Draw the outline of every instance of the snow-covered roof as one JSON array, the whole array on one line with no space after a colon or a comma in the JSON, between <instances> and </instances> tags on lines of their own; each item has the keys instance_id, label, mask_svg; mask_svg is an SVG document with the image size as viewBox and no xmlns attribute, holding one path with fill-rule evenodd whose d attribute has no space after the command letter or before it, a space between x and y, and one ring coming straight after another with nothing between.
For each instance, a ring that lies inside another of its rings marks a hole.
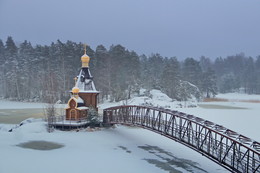
<instances>
[{"instance_id":1,"label":"snow-covered roof","mask_svg":"<svg viewBox=\"0 0 260 173\"><path fill-rule=\"evenodd\" d=\"M84 105L84 101L79 97L75 98L77 97L71 97L71 98L69 101L66 109L69 109L71 107L69 105L70 100L73 100L77 103L78 106L79 103L83 103Z\"/></svg>"},{"instance_id":2,"label":"snow-covered roof","mask_svg":"<svg viewBox=\"0 0 260 173\"><path fill-rule=\"evenodd\" d=\"M101 93L99 91L87 90L85 91L80 91L80 93Z\"/></svg>"},{"instance_id":3,"label":"snow-covered roof","mask_svg":"<svg viewBox=\"0 0 260 173\"><path fill-rule=\"evenodd\" d=\"M79 103L84 103L84 102L80 97L76 98L74 97L76 102Z\"/></svg>"},{"instance_id":4,"label":"snow-covered roof","mask_svg":"<svg viewBox=\"0 0 260 173\"><path fill-rule=\"evenodd\" d=\"M81 107L77 107L77 109L83 110L88 109L90 108L83 106Z\"/></svg>"},{"instance_id":5,"label":"snow-covered roof","mask_svg":"<svg viewBox=\"0 0 260 173\"><path fill-rule=\"evenodd\" d=\"M89 70L89 68L81 68L81 70L78 77L75 87L78 87L80 91L78 92L83 93L99 93L96 89L94 83L92 79L93 78Z\"/></svg>"}]
</instances>

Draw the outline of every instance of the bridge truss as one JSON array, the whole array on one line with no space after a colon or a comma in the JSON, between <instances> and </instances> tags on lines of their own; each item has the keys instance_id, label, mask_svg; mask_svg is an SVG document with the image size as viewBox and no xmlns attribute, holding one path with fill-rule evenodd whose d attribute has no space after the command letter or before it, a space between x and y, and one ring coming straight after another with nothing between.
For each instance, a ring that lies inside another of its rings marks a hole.
<instances>
[{"instance_id":1,"label":"bridge truss","mask_svg":"<svg viewBox=\"0 0 260 173\"><path fill-rule=\"evenodd\" d=\"M134 125L156 132L184 145L196 151L232 172L255 173L260 173L260 143L226 128L222 126L195 116L172 110L160 108L141 106L118 106L104 109L103 119L103 123L108 124L113 124Z\"/></svg>"}]
</instances>

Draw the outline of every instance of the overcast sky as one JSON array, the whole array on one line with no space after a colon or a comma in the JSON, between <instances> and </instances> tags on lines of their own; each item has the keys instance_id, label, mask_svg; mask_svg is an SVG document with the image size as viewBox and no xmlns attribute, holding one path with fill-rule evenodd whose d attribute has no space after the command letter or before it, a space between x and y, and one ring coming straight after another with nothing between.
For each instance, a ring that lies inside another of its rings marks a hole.
<instances>
[{"instance_id":1,"label":"overcast sky","mask_svg":"<svg viewBox=\"0 0 260 173\"><path fill-rule=\"evenodd\" d=\"M203 55L207 57L215 58L220 56L224 57L242 52L249 56L255 57L260 54L260 0L91 0L0 0L0 37L5 43L7 36L12 36L15 41L22 41L27 40L34 44L49 44L59 39L64 42L68 40L86 43L94 50L98 44L102 44L108 48L113 44L120 44L130 50L134 50L139 54L144 54L149 55L153 53L160 53L162 56L183 58L190 57L198 58Z\"/></svg>"}]
</instances>

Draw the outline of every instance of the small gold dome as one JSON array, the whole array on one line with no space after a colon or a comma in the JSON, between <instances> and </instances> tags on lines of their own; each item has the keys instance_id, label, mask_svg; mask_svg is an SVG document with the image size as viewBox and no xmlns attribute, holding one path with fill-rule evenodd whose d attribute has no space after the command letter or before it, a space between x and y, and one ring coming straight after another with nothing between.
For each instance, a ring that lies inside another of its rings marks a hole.
<instances>
[{"instance_id":1,"label":"small gold dome","mask_svg":"<svg viewBox=\"0 0 260 173\"><path fill-rule=\"evenodd\" d=\"M79 92L79 88L77 87L73 87L72 90L73 95L74 94L78 94Z\"/></svg>"},{"instance_id":2,"label":"small gold dome","mask_svg":"<svg viewBox=\"0 0 260 173\"><path fill-rule=\"evenodd\" d=\"M82 67L88 67L89 65L90 57L86 54L84 54L81 58L82 63Z\"/></svg>"},{"instance_id":3,"label":"small gold dome","mask_svg":"<svg viewBox=\"0 0 260 173\"><path fill-rule=\"evenodd\" d=\"M81 57L81 61L84 62L89 62L90 58L87 54L85 54Z\"/></svg>"}]
</instances>

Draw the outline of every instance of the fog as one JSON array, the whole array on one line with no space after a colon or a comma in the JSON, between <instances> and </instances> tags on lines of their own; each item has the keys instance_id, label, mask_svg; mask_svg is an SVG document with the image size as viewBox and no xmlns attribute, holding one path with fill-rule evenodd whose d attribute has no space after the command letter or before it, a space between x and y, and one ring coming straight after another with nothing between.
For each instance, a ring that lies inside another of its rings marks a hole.
<instances>
[{"instance_id":1,"label":"fog","mask_svg":"<svg viewBox=\"0 0 260 173\"><path fill-rule=\"evenodd\" d=\"M5 43L7 36L11 36L16 40L22 41L27 40L34 44L49 44L59 39L64 42L68 40L87 43L94 49L97 45L102 44L107 47L113 44L121 44L130 50L134 50L139 54L143 54L160 53L162 56L183 58L190 57L198 58L203 55L207 57L215 58L220 56L224 57L242 52L249 56L255 57L260 54L259 44L260 42L260 1L254 0L249 1L239 0L220 0L216 1L200 0L195 1L185 0L123 0L97 0L93 1L85 0L76 0L72 1L66 0L0 0L0 37Z\"/></svg>"}]
</instances>

